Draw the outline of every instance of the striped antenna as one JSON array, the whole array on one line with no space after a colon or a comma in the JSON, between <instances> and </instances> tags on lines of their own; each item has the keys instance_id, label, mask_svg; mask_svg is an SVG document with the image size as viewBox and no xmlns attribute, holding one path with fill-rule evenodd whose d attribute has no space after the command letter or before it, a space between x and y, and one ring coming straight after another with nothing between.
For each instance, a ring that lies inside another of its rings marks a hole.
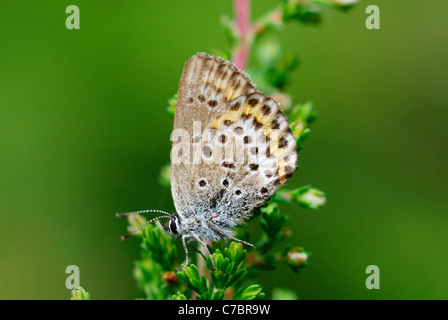
<instances>
[{"instance_id":1,"label":"striped antenna","mask_svg":"<svg viewBox=\"0 0 448 320\"><path fill-rule=\"evenodd\" d=\"M125 213L116 213L116 217L120 218L123 217L127 217L132 215L148 213L162 213L167 215L171 215L169 213L159 210L142 210L140 211L131 212Z\"/></svg>"},{"instance_id":2,"label":"striped antenna","mask_svg":"<svg viewBox=\"0 0 448 320\"><path fill-rule=\"evenodd\" d=\"M168 215L169 216L160 216L150 220L146 222L142 225L137 228L138 229L133 230L130 232L126 234L121 236L120 239L123 240L124 240L133 234L137 232L149 224L159 219L166 218L170 219L172 217Z\"/></svg>"}]
</instances>

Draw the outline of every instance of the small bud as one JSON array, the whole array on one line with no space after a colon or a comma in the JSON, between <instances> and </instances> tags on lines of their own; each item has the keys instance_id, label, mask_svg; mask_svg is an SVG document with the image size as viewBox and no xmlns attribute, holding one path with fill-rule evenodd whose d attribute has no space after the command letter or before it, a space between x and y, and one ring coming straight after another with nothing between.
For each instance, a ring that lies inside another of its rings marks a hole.
<instances>
[{"instance_id":1,"label":"small bud","mask_svg":"<svg viewBox=\"0 0 448 320\"><path fill-rule=\"evenodd\" d=\"M224 293L224 296L226 300L231 300L234 294L235 289L232 287L228 288L227 288Z\"/></svg>"},{"instance_id":2,"label":"small bud","mask_svg":"<svg viewBox=\"0 0 448 320\"><path fill-rule=\"evenodd\" d=\"M77 289L72 290L72 295L71 300L90 300L90 295L84 288L80 287Z\"/></svg>"},{"instance_id":3,"label":"small bud","mask_svg":"<svg viewBox=\"0 0 448 320\"><path fill-rule=\"evenodd\" d=\"M343 6L351 6L357 3L359 1L357 0L331 0L332 3L336 5Z\"/></svg>"},{"instance_id":4,"label":"small bud","mask_svg":"<svg viewBox=\"0 0 448 320\"><path fill-rule=\"evenodd\" d=\"M285 227L281 229L281 231L283 235L285 238L290 237L291 237L293 233L292 232L291 230Z\"/></svg>"},{"instance_id":5,"label":"small bud","mask_svg":"<svg viewBox=\"0 0 448 320\"><path fill-rule=\"evenodd\" d=\"M172 300L187 300L186 296L185 295L180 293L181 292L178 292L172 296Z\"/></svg>"},{"instance_id":6,"label":"small bud","mask_svg":"<svg viewBox=\"0 0 448 320\"><path fill-rule=\"evenodd\" d=\"M321 22L322 18L322 10L323 12L325 2L321 3L317 1L305 0L285 0L283 7L283 21L293 20L297 20L304 23L308 23L317 24Z\"/></svg>"},{"instance_id":7,"label":"small bud","mask_svg":"<svg viewBox=\"0 0 448 320\"><path fill-rule=\"evenodd\" d=\"M286 256L286 263L292 267L297 268L306 266L308 263L309 254L302 248L298 247L294 247L289 250L289 251Z\"/></svg>"},{"instance_id":8,"label":"small bud","mask_svg":"<svg viewBox=\"0 0 448 320\"><path fill-rule=\"evenodd\" d=\"M297 300L298 298L298 297L296 293L288 289L280 288L274 288L272 292L272 299L275 300Z\"/></svg>"},{"instance_id":9,"label":"small bud","mask_svg":"<svg viewBox=\"0 0 448 320\"><path fill-rule=\"evenodd\" d=\"M171 285L177 285L178 283L178 279L175 273L173 272L167 272L162 276L162 280L168 284Z\"/></svg>"},{"instance_id":10,"label":"small bud","mask_svg":"<svg viewBox=\"0 0 448 320\"><path fill-rule=\"evenodd\" d=\"M305 127L309 126L316 118L317 116L317 112L315 111L313 103L309 101L303 104L299 104L293 107L291 111L290 118L291 121L296 123L297 125L300 123L304 123Z\"/></svg>"},{"instance_id":11,"label":"small bud","mask_svg":"<svg viewBox=\"0 0 448 320\"><path fill-rule=\"evenodd\" d=\"M174 115L175 113L177 102L177 94L175 94L172 98L168 100L168 105L167 109L170 114Z\"/></svg>"},{"instance_id":12,"label":"small bud","mask_svg":"<svg viewBox=\"0 0 448 320\"><path fill-rule=\"evenodd\" d=\"M295 190L291 192L291 197L300 205L306 208L316 210L322 207L326 202L325 193L318 189L307 186Z\"/></svg>"},{"instance_id":13,"label":"small bud","mask_svg":"<svg viewBox=\"0 0 448 320\"><path fill-rule=\"evenodd\" d=\"M302 134L304 130L304 127L302 122L297 122L299 123L294 122L292 124L291 122L290 128L293 134L294 138L298 139Z\"/></svg>"}]
</instances>

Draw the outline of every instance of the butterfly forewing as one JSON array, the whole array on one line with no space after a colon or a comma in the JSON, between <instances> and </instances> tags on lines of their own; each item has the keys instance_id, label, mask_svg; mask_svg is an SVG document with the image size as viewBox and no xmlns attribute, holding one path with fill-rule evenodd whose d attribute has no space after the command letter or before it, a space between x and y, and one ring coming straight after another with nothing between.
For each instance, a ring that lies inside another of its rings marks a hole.
<instances>
[{"instance_id":1,"label":"butterfly forewing","mask_svg":"<svg viewBox=\"0 0 448 320\"><path fill-rule=\"evenodd\" d=\"M197 54L187 61L184 68L179 87L177 107L174 122L174 128L183 128L192 133L193 121L200 121L204 126L213 121L217 117L225 112L230 101L242 95L257 91L255 87L246 76L231 63L223 61L216 57L204 54Z\"/></svg>"},{"instance_id":2,"label":"butterfly forewing","mask_svg":"<svg viewBox=\"0 0 448 320\"><path fill-rule=\"evenodd\" d=\"M184 218L200 221L210 219L222 228L232 227L277 191L295 171L297 158L296 143L285 117L276 102L257 90L246 75L230 63L213 56L199 54L192 57L185 65L180 84L173 131L172 167L171 181L173 198L177 212ZM177 129L183 133L176 135Z\"/></svg>"}]
</instances>

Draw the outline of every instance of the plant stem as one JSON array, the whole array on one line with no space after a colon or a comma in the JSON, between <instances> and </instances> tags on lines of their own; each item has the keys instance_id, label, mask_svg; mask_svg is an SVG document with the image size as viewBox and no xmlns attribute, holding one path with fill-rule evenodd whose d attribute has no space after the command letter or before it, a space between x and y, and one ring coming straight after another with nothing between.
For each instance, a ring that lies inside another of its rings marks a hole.
<instances>
[{"instance_id":1,"label":"plant stem","mask_svg":"<svg viewBox=\"0 0 448 320\"><path fill-rule=\"evenodd\" d=\"M197 264L198 270L200 275L204 275L206 278L206 279L210 280L210 274L206 272L204 272L206 267L206 263L204 259L203 260L203 256L207 257L207 253L206 248L202 246L200 250L200 251L202 254L197 253ZM199 295L195 292L193 292L192 295L192 300L195 300L197 295ZM210 242L206 242L207 245L209 245L212 243Z\"/></svg>"},{"instance_id":2,"label":"plant stem","mask_svg":"<svg viewBox=\"0 0 448 320\"><path fill-rule=\"evenodd\" d=\"M238 46L234 51L232 55L233 57L233 62L236 66L242 70L246 69L249 51L250 15L250 0L234 0L234 7L236 23L236 27L240 37L240 42Z\"/></svg>"}]
</instances>

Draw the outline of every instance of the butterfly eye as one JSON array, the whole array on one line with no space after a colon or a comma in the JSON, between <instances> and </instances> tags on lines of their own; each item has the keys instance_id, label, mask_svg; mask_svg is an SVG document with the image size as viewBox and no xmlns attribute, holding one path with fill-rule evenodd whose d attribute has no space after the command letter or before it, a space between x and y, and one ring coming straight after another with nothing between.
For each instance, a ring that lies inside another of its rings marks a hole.
<instances>
[{"instance_id":1,"label":"butterfly eye","mask_svg":"<svg viewBox=\"0 0 448 320\"><path fill-rule=\"evenodd\" d=\"M173 234L177 234L177 225L175 221L174 220L170 220L170 222L169 226L170 230Z\"/></svg>"}]
</instances>

